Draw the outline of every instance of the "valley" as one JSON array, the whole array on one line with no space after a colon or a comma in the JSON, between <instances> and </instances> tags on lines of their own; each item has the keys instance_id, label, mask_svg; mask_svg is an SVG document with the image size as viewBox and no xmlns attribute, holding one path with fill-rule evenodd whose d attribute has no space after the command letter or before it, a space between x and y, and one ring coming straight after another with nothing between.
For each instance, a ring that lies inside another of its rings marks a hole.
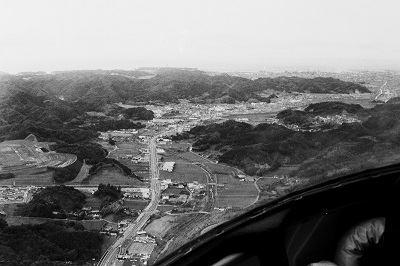
<instances>
[{"instance_id":1,"label":"valley","mask_svg":"<svg viewBox=\"0 0 400 266\"><path fill-rule=\"evenodd\" d=\"M149 79L130 78L128 73L117 75L106 72L64 72L31 77L27 74L3 78L0 85L6 87L0 106L2 140L0 146L1 166L0 171L3 200L0 204L10 224L32 223L36 224L51 220L79 221L87 230L96 230L107 238L101 257L93 260L100 265L142 265L151 264L213 227L246 211L313 184L370 167L377 167L396 162L400 157L400 145L398 132L400 112L394 80L400 80L396 73L389 80L386 72L382 78L390 81L379 86L367 78L362 84L350 83L360 78L347 76L346 83L334 78L297 77L266 77L254 80L229 76L209 76L205 73L192 70L157 69ZM129 79L147 86L156 86L152 94L113 86L105 94L88 91L83 91L79 101L73 98L74 89L60 96L61 86L71 81L72 76L80 82L86 76L95 83L100 79L110 80ZM58 187L75 188L76 197L82 193L80 205L73 209L66 209L55 201L49 202L51 210L43 207L40 199L31 200L42 191ZM39 80L50 85L44 85L45 95L39 94L35 83ZM174 97L159 98L159 86L165 86L165 93L173 93ZM23 86L16 93L11 86L13 82ZM217 85L234 87L235 91L212 87ZM8 192L11 188L19 188L28 193ZM235 94L247 86L245 95ZM22 103L19 108L13 102Z\"/></svg>"}]
</instances>

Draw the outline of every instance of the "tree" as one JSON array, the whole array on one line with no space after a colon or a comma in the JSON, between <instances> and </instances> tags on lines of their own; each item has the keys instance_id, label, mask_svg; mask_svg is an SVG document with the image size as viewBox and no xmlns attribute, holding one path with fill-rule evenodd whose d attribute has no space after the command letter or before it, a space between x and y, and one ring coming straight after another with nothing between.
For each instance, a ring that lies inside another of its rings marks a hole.
<instances>
[{"instance_id":1,"label":"tree","mask_svg":"<svg viewBox=\"0 0 400 266\"><path fill-rule=\"evenodd\" d=\"M2 230L8 226L8 223L2 218L0 218L0 230Z\"/></svg>"},{"instance_id":2,"label":"tree","mask_svg":"<svg viewBox=\"0 0 400 266\"><path fill-rule=\"evenodd\" d=\"M116 143L111 137L108 139L108 143L111 145L115 145Z\"/></svg>"}]
</instances>

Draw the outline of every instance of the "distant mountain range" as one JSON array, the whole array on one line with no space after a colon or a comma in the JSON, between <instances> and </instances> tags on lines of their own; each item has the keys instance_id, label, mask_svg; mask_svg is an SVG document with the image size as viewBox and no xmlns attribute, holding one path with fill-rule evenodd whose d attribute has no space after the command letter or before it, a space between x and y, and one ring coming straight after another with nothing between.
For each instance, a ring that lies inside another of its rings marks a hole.
<instances>
[{"instance_id":1,"label":"distant mountain range","mask_svg":"<svg viewBox=\"0 0 400 266\"><path fill-rule=\"evenodd\" d=\"M262 92L269 94L273 92L284 92L339 93L353 93L357 92L366 93L370 92L365 86L332 78L318 78L308 79L296 77L261 78L254 80L224 74L211 76L202 71L194 69L154 68L145 68L131 71L119 70L69 71L60 71L49 74L42 72L27 72L14 75L0 75L0 97L16 91L28 91L39 96L48 95L67 101L82 101L99 105L106 103L125 102L147 102L152 101L164 103L171 102L176 102L180 99L187 99L197 103L234 103L238 101L258 101L269 102L270 98L260 96Z\"/></svg>"}]
</instances>

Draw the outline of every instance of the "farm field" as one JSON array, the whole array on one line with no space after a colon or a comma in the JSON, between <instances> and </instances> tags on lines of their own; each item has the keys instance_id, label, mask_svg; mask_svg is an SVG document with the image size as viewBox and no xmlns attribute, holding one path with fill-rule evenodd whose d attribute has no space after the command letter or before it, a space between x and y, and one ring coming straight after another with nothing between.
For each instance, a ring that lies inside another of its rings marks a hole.
<instances>
[{"instance_id":1,"label":"farm field","mask_svg":"<svg viewBox=\"0 0 400 266\"><path fill-rule=\"evenodd\" d=\"M211 162L207 159L199 155L192 152L179 152L175 155L187 161L192 162L209 163Z\"/></svg>"},{"instance_id":2,"label":"farm field","mask_svg":"<svg viewBox=\"0 0 400 266\"><path fill-rule=\"evenodd\" d=\"M186 143L172 142L174 143L162 145L159 145L160 148L170 149L178 151L187 151L191 145L192 144Z\"/></svg>"},{"instance_id":3,"label":"farm field","mask_svg":"<svg viewBox=\"0 0 400 266\"><path fill-rule=\"evenodd\" d=\"M138 143L136 142L117 142L116 145L119 148L112 152L113 157L114 156L118 156L119 157L129 155L137 156L140 152L139 149L143 148L147 148L147 145Z\"/></svg>"},{"instance_id":4,"label":"farm field","mask_svg":"<svg viewBox=\"0 0 400 266\"><path fill-rule=\"evenodd\" d=\"M212 173L217 174L225 174L223 175L237 174L238 171L235 169L229 166L221 164L217 164L208 162L207 163L203 163Z\"/></svg>"},{"instance_id":5,"label":"farm field","mask_svg":"<svg viewBox=\"0 0 400 266\"><path fill-rule=\"evenodd\" d=\"M97 186L101 183L105 184L109 184L119 186L127 186L142 187L146 187L149 185L145 183L140 181L135 178L124 175L119 169L114 168L110 168L108 169L103 169L101 170L97 173L91 176L90 176L86 179L87 183L85 182L88 185L92 185Z\"/></svg>"},{"instance_id":6,"label":"farm field","mask_svg":"<svg viewBox=\"0 0 400 266\"><path fill-rule=\"evenodd\" d=\"M243 196L233 195L228 195L226 196L222 195L218 195L215 206L219 208L234 207L243 208L248 206L252 204L256 198L256 197L241 195Z\"/></svg>"},{"instance_id":7,"label":"farm field","mask_svg":"<svg viewBox=\"0 0 400 266\"><path fill-rule=\"evenodd\" d=\"M218 184L222 184L225 186L222 188L218 188L218 194L216 198L216 207L245 207L249 205L255 201L257 197L258 192L253 182L242 182L235 178L229 175L218 175Z\"/></svg>"},{"instance_id":8,"label":"farm field","mask_svg":"<svg viewBox=\"0 0 400 266\"><path fill-rule=\"evenodd\" d=\"M175 181L182 182L189 182L198 181L199 183L203 183L203 184L207 182L207 177L205 173L199 166L186 162L176 162L173 172L160 171L160 175L161 179L171 179Z\"/></svg>"},{"instance_id":9,"label":"farm field","mask_svg":"<svg viewBox=\"0 0 400 266\"><path fill-rule=\"evenodd\" d=\"M118 159L119 163L120 162L131 169L137 176L140 176L146 179L147 178L149 177L149 164L147 163L134 163L129 159Z\"/></svg>"}]
</instances>

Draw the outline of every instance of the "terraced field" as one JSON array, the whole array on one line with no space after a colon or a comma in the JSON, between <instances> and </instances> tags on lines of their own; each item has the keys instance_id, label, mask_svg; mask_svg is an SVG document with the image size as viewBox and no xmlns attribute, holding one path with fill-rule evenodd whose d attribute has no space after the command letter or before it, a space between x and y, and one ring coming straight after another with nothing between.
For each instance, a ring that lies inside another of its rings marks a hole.
<instances>
[{"instance_id":1,"label":"terraced field","mask_svg":"<svg viewBox=\"0 0 400 266\"><path fill-rule=\"evenodd\" d=\"M28 185L45 186L53 184L52 171L47 170L47 167L61 168L66 167L74 163L77 159L76 155L50 152L45 152L48 148L48 143L36 141L35 136L22 140L17 140L7 141L0 143L0 173L13 173L15 178L0 180L0 185Z\"/></svg>"},{"instance_id":2,"label":"terraced field","mask_svg":"<svg viewBox=\"0 0 400 266\"><path fill-rule=\"evenodd\" d=\"M65 167L75 162L76 156L71 154L55 153L45 152L40 148L44 148L48 147L48 143L43 143L35 141L25 140L13 140L11 141L7 141L0 143L0 172L22 172L27 169L50 166L55 167Z\"/></svg>"}]
</instances>

